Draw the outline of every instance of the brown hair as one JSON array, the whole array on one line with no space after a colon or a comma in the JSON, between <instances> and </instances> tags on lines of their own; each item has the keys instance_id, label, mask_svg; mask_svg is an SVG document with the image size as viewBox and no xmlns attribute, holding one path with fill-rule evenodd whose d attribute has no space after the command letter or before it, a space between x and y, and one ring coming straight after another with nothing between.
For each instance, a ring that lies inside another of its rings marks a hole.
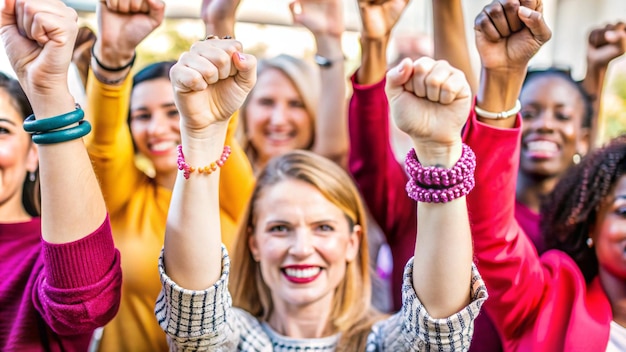
<instances>
[{"instance_id":1,"label":"brown hair","mask_svg":"<svg viewBox=\"0 0 626 352\"><path fill-rule=\"evenodd\" d=\"M311 119L311 128L315 132L315 123L317 115L317 107L319 104L319 97L321 89L321 83L318 69L306 61L284 54L282 54L272 58L260 60L257 67L257 76L259 77L265 72L271 69L277 70L286 76L294 85L303 102L306 111ZM247 119L246 112L250 100L254 95L254 88L242 105L240 111L242 123L238 132L238 138L249 159L253 162L256 158L256 151L247 138ZM313 137L306 149L310 149L313 145L315 138L314 132Z\"/></svg>"},{"instance_id":2,"label":"brown hair","mask_svg":"<svg viewBox=\"0 0 626 352\"><path fill-rule=\"evenodd\" d=\"M0 88L7 92L14 108L21 114L23 119L25 119L33 113L33 111L29 101L18 81L0 72ZM31 182L29 175L27 174L22 187L22 204L29 215L34 216L40 216L40 205L41 201L40 194L38 169L33 172L34 178Z\"/></svg>"},{"instance_id":3,"label":"brown hair","mask_svg":"<svg viewBox=\"0 0 626 352\"><path fill-rule=\"evenodd\" d=\"M367 336L373 323L381 316L371 306L371 290L368 261L367 231L363 204L356 186L346 172L332 161L308 151L293 151L271 160L260 174L251 198L241 221L239 230L234 245L230 286L233 297L233 305L241 308L260 319L265 321L271 315L273 308L269 287L263 281L259 265L254 259L248 243L254 227L255 204L265 188L285 180L294 179L303 181L315 187L327 199L340 208L348 219L350 225L360 225L363 230L359 246L359 253L356 259L346 264L346 276L335 292L328 329L334 332L341 332L341 337L337 350L342 351L364 350Z\"/></svg>"},{"instance_id":4,"label":"brown hair","mask_svg":"<svg viewBox=\"0 0 626 352\"><path fill-rule=\"evenodd\" d=\"M588 283L598 274L598 261L594 249L589 247L586 242L593 227L596 223L599 209L620 177L626 174L626 134L612 140L609 144L583 159L581 163L573 167L565 173L541 208L541 228L548 247L562 250L575 260Z\"/></svg>"}]
</instances>

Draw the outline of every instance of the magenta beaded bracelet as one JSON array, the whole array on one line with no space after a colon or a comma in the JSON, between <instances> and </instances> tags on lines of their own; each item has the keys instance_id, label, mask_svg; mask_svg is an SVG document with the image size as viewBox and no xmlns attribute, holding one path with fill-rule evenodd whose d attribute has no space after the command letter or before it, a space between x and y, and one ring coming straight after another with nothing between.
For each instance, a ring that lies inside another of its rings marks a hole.
<instances>
[{"instance_id":1,"label":"magenta beaded bracelet","mask_svg":"<svg viewBox=\"0 0 626 352\"><path fill-rule=\"evenodd\" d=\"M472 190L475 184L474 175L476 164L476 159L475 155L469 146L463 144L462 155L452 168L448 169L437 167L425 167L421 165L413 148L407 155L405 161L405 165L409 178L406 187L407 194L417 202L444 203L466 195Z\"/></svg>"}]
</instances>

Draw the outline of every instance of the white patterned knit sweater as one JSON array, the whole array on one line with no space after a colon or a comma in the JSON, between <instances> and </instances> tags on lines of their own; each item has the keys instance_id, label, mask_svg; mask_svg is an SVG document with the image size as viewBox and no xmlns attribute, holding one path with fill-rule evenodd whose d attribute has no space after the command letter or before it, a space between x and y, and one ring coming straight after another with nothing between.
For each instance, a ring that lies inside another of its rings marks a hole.
<instances>
[{"instance_id":1,"label":"white patterned knit sweater","mask_svg":"<svg viewBox=\"0 0 626 352\"><path fill-rule=\"evenodd\" d=\"M155 313L159 323L168 336L171 351L200 351L291 352L333 352L339 339L339 335L316 339L296 339L282 336L272 330L269 326L243 310L233 307L228 288L230 260L225 248L223 246L222 274L218 282L208 289L201 291L188 290L179 286L166 275L162 253L159 261L159 269L163 288L156 304ZM413 263L412 258L405 267L403 290L403 305L401 311L390 317L374 324L368 338L366 352L439 351L468 351L473 333L473 322L487 296L486 288L475 267L472 270L471 295L472 301L468 306L456 314L444 319L432 319L417 297L412 285L412 275Z\"/></svg>"}]
</instances>

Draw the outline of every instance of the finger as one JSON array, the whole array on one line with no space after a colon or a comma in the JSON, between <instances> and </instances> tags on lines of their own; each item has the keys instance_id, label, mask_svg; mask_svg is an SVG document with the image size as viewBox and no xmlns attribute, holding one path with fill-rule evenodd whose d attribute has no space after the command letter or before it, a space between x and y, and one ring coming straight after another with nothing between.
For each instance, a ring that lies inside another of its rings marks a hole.
<instances>
[{"instance_id":1,"label":"finger","mask_svg":"<svg viewBox=\"0 0 626 352\"><path fill-rule=\"evenodd\" d=\"M465 76L460 70L453 70L450 75L447 79L442 85L439 102L445 105L450 104L459 99L469 98L470 94L469 85Z\"/></svg>"},{"instance_id":2,"label":"finger","mask_svg":"<svg viewBox=\"0 0 626 352\"><path fill-rule=\"evenodd\" d=\"M542 10L542 1L540 0L520 0L519 3L519 5L526 7L532 10L539 11L541 12Z\"/></svg>"},{"instance_id":3,"label":"finger","mask_svg":"<svg viewBox=\"0 0 626 352\"><path fill-rule=\"evenodd\" d=\"M440 100L441 90L444 89L443 85L448 79L451 75L453 71L453 69L447 62L443 61L437 61L430 71L426 76L424 81L426 89L426 96L430 101L435 102L439 102Z\"/></svg>"},{"instance_id":4,"label":"finger","mask_svg":"<svg viewBox=\"0 0 626 352\"><path fill-rule=\"evenodd\" d=\"M513 33L517 32L523 29L523 24L519 18L518 12L519 6L519 2L512 0L501 0L501 5L503 9L509 29Z\"/></svg>"},{"instance_id":5,"label":"finger","mask_svg":"<svg viewBox=\"0 0 626 352\"><path fill-rule=\"evenodd\" d=\"M385 89L390 100L396 97L401 94L404 90L404 85L409 81L411 77L413 72L412 67L412 62L409 58L405 58L395 67L391 69L387 72L386 83Z\"/></svg>"},{"instance_id":6,"label":"finger","mask_svg":"<svg viewBox=\"0 0 626 352\"><path fill-rule=\"evenodd\" d=\"M475 30L483 34L486 40L492 42L496 42L502 39L500 34L485 11L484 10L476 17L474 25Z\"/></svg>"},{"instance_id":7,"label":"finger","mask_svg":"<svg viewBox=\"0 0 626 352\"><path fill-rule=\"evenodd\" d=\"M129 9L130 13L143 13L147 14L148 13L150 8L149 7L148 2L144 0L131 0L129 5Z\"/></svg>"},{"instance_id":8,"label":"finger","mask_svg":"<svg viewBox=\"0 0 626 352\"><path fill-rule=\"evenodd\" d=\"M72 8L65 8L68 10L61 14L45 12L37 12L32 18L32 26L30 32L33 40L37 41L42 46L49 41L53 41L57 46L68 47L73 50L78 30L77 23L77 14Z\"/></svg>"},{"instance_id":9,"label":"finger","mask_svg":"<svg viewBox=\"0 0 626 352\"><path fill-rule=\"evenodd\" d=\"M435 66L437 62L431 58L427 57L422 57L416 61L413 65L413 75L412 80L414 92L415 95L422 98L428 98L428 91L426 79Z\"/></svg>"},{"instance_id":10,"label":"finger","mask_svg":"<svg viewBox=\"0 0 626 352\"><path fill-rule=\"evenodd\" d=\"M150 7L148 12L150 17L151 17L160 23L162 22L164 18L165 8L165 3L161 0L146 0L148 1L143 3Z\"/></svg>"},{"instance_id":11,"label":"finger","mask_svg":"<svg viewBox=\"0 0 626 352\"><path fill-rule=\"evenodd\" d=\"M0 23L0 27L3 27L16 24L16 0L5 0L0 3L1 9Z\"/></svg>"},{"instance_id":12,"label":"finger","mask_svg":"<svg viewBox=\"0 0 626 352\"><path fill-rule=\"evenodd\" d=\"M232 70L232 64L231 55L223 49L216 46L211 45L210 41L218 41L216 40L212 40L206 41L199 42L192 47L192 52L204 58L209 61L212 65L216 67L218 72L218 79L224 79L229 77Z\"/></svg>"},{"instance_id":13,"label":"finger","mask_svg":"<svg viewBox=\"0 0 626 352\"><path fill-rule=\"evenodd\" d=\"M507 20L507 18L504 13L504 8L499 2L495 2L485 8L484 11L487 15L500 35L500 37L508 37L511 33Z\"/></svg>"},{"instance_id":14,"label":"finger","mask_svg":"<svg viewBox=\"0 0 626 352\"><path fill-rule=\"evenodd\" d=\"M256 82L257 74L256 68L257 64L256 58L252 55L245 54L240 52L237 52L232 55L233 66L237 69L237 73L234 77L239 86L244 88L247 92L251 91L254 86Z\"/></svg>"},{"instance_id":15,"label":"finger","mask_svg":"<svg viewBox=\"0 0 626 352\"><path fill-rule=\"evenodd\" d=\"M195 69L187 66L180 61L174 65L170 71L170 78L176 91L187 92L201 91L206 89L208 85L202 74Z\"/></svg>"},{"instance_id":16,"label":"finger","mask_svg":"<svg viewBox=\"0 0 626 352\"><path fill-rule=\"evenodd\" d=\"M214 84L219 81L219 72L218 68L210 61L205 57L193 52L187 52L182 54L179 60L179 63L185 66L198 72L204 82L208 85ZM191 87L198 86L195 82L187 82L185 86Z\"/></svg>"},{"instance_id":17,"label":"finger","mask_svg":"<svg viewBox=\"0 0 626 352\"><path fill-rule=\"evenodd\" d=\"M117 12L124 14L130 13L131 1L133 0L118 0L117 7Z\"/></svg>"},{"instance_id":18,"label":"finger","mask_svg":"<svg viewBox=\"0 0 626 352\"><path fill-rule=\"evenodd\" d=\"M107 9L114 12L118 12L118 5L119 1L117 0L107 0L105 1Z\"/></svg>"},{"instance_id":19,"label":"finger","mask_svg":"<svg viewBox=\"0 0 626 352\"><path fill-rule=\"evenodd\" d=\"M519 16L522 21L530 31L535 38L539 43L543 44L550 40L552 33L550 29L546 23L543 16L541 12L532 10L526 7L520 6L519 11Z\"/></svg>"}]
</instances>

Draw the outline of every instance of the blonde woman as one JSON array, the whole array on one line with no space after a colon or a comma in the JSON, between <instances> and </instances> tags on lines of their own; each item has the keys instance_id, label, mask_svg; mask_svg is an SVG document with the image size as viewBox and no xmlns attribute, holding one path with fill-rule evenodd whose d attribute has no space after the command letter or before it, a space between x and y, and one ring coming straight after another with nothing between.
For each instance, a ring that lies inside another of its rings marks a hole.
<instances>
[{"instance_id":1,"label":"blonde woman","mask_svg":"<svg viewBox=\"0 0 626 352\"><path fill-rule=\"evenodd\" d=\"M426 194L434 189L414 180L409 195L419 201L418 215L429 221L420 221L415 257L406 264L403 311L384 320L371 309L365 217L357 189L347 173L333 162L308 151L290 152L269 162L259 176L245 216L246 222L237 237L232 263L221 239L219 220L219 166L210 175L193 173L192 168L215 161L217 166L229 162L223 143L229 118L244 100L256 81L256 62L253 56L242 54L242 46L236 41L215 39L196 43L171 70L177 105L181 115L182 162L186 171L178 175L168 216L163 255L159 265L163 286L155 311L158 321L169 336L172 350L249 351L364 351L405 351L439 349L467 350L471 340L473 321L486 297L484 285L473 267L471 237L465 199L473 184L471 151L461 145L460 132L470 107L469 87L461 72L442 62L425 59L412 63L408 59L390 73L388 89L398 125L413 137L416 153L410 158L416 172L429 164L442 174L462 163L469 171L454 183L457 191L440 198L444 202L436 203ZM420 90L428 76L441 83ZM232 298L228 288L231 272L234 287Z\"/></svg>"}]
</instances>

